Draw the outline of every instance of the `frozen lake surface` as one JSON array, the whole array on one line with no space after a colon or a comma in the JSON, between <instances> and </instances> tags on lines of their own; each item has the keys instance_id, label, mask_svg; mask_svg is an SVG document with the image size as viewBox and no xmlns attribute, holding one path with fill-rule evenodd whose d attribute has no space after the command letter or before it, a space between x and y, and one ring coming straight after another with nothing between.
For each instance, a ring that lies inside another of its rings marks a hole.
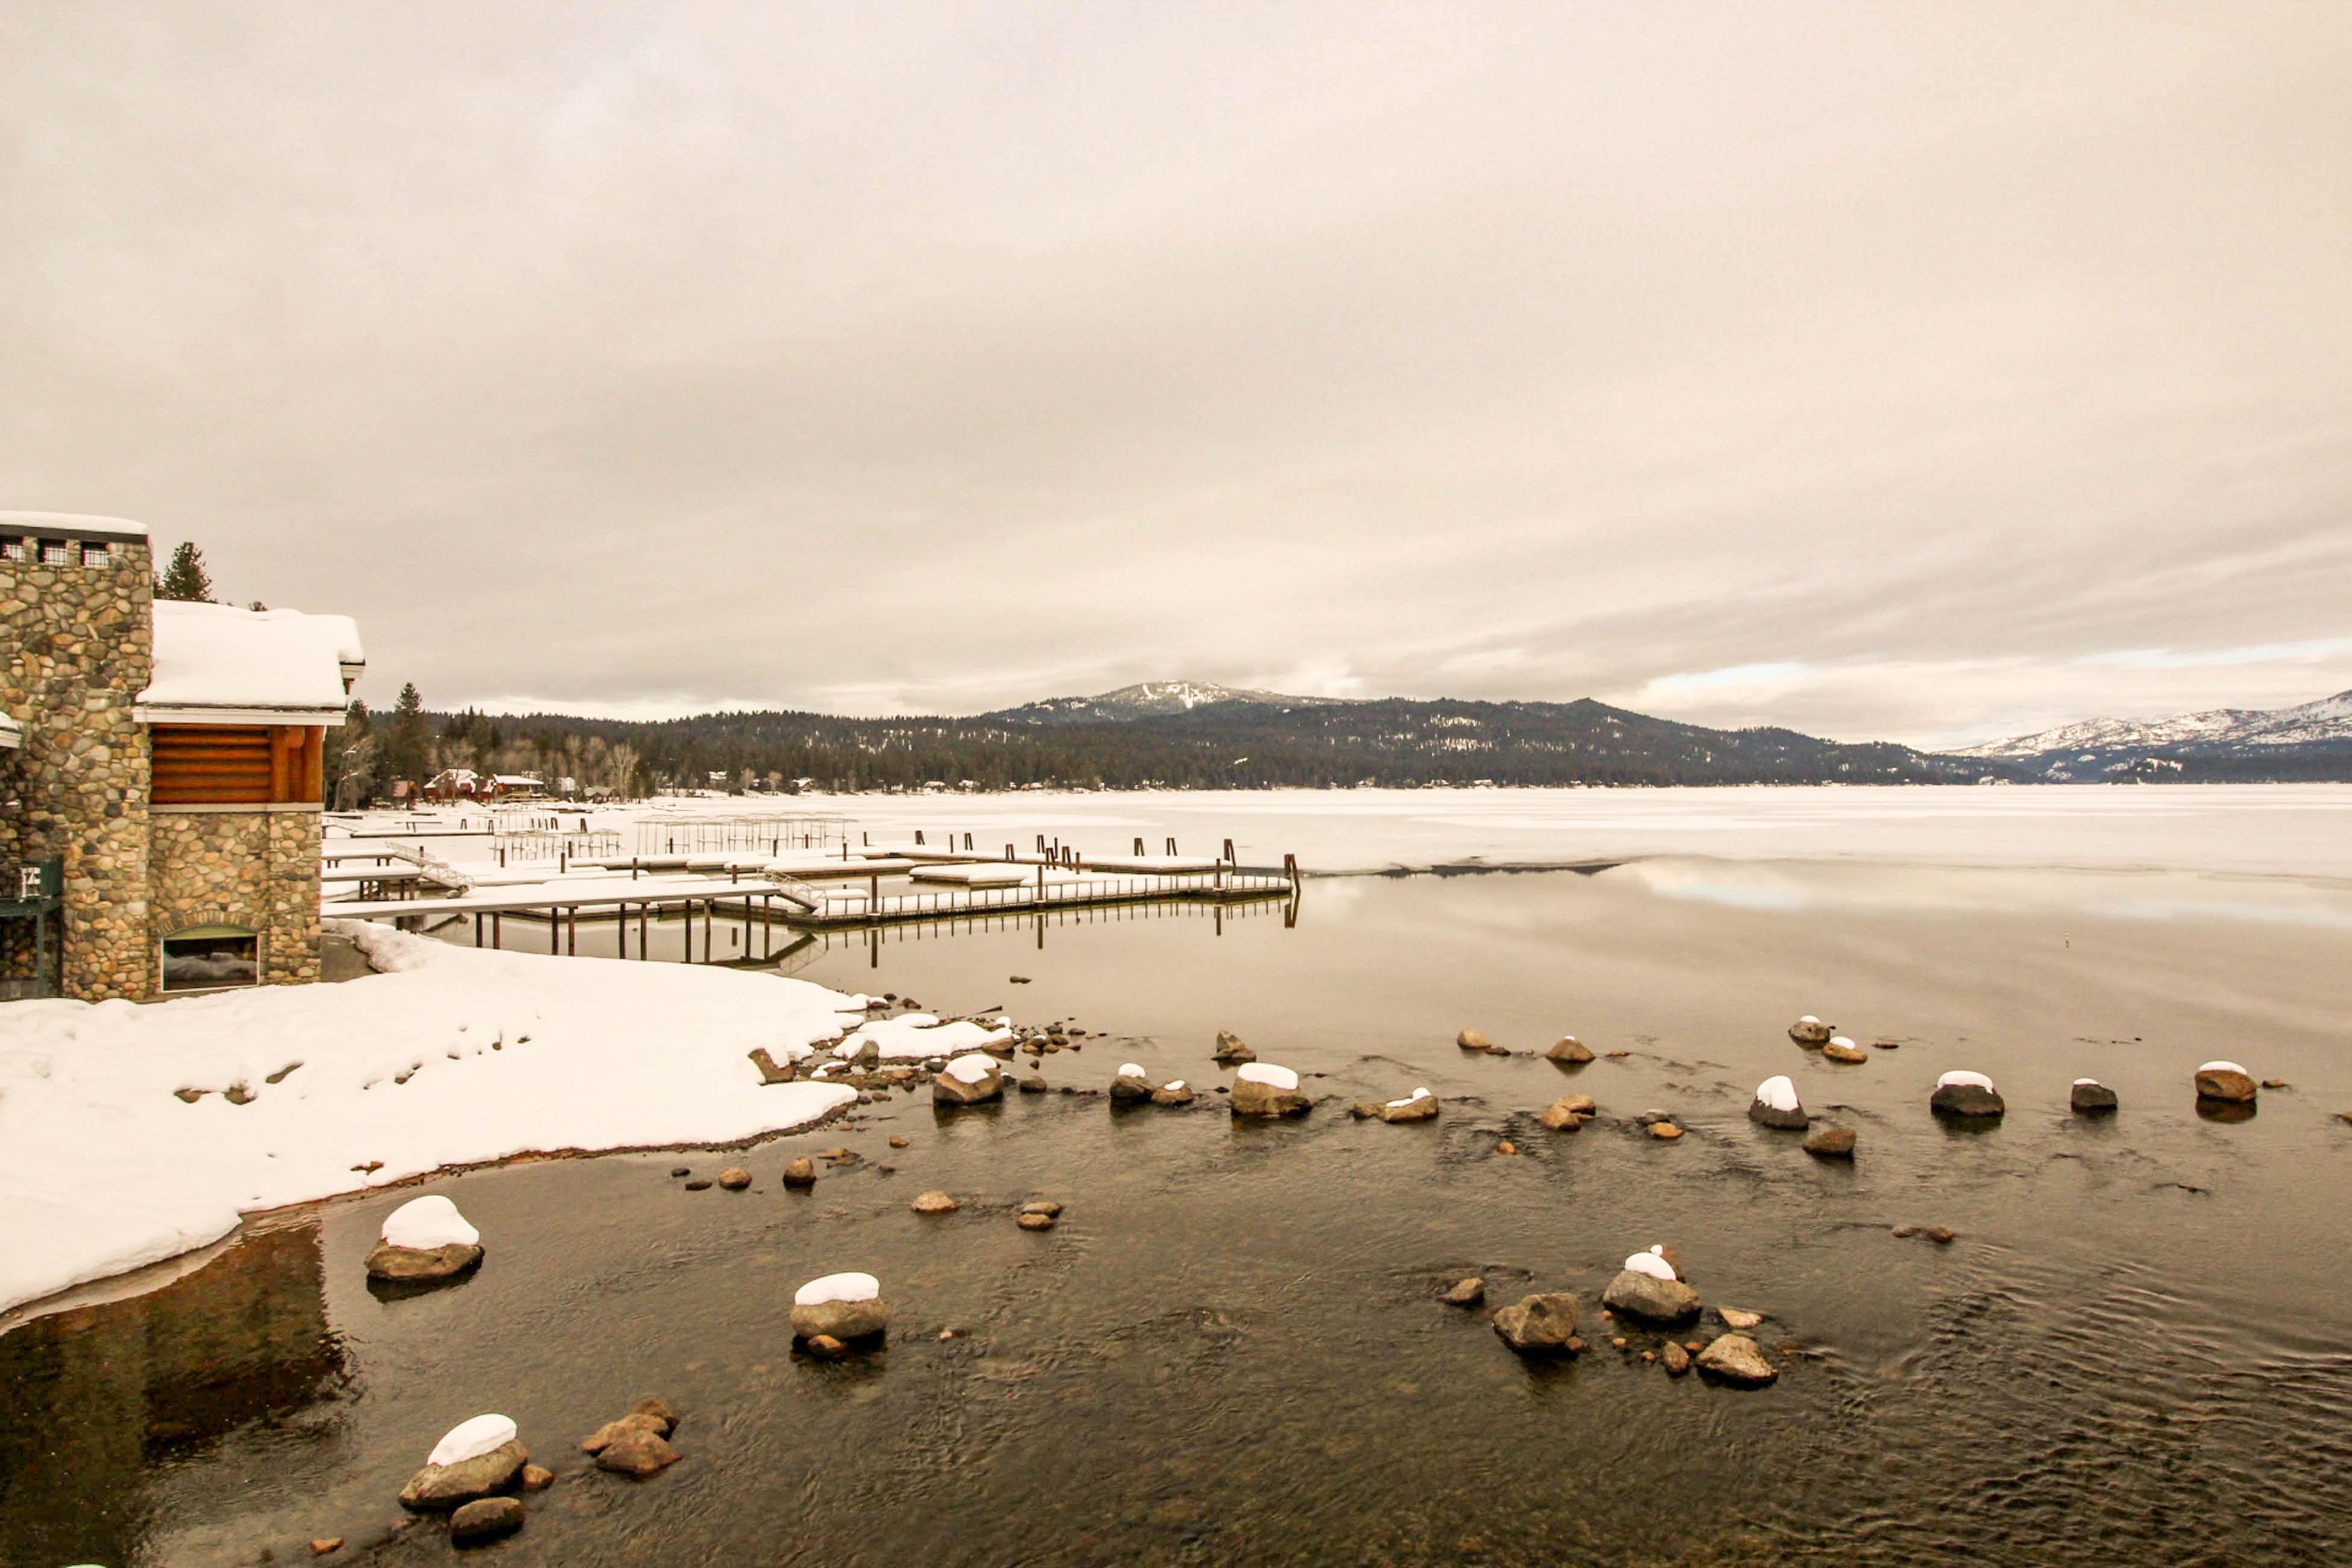
<instances>
[{"instance_id":1,"label":"frozen lake surface","mask_svg":"<svg viewBox=\"0 0 2352 1568\"><path fill-rule=\"evenodd\" d=\"M1917 787L1271 791L808 797L800 804L848 816L881 843L914 830L971 832L981 847L1013 840L1027 851L1036 832L1057 834L1092 853L1127 852L1137 834L1155 851L1172 834L1185 853L1213 852L1230 836L1244 861L1294 853L1314 873L1454 864L1562 865L1663 854L1746 859L1858 860L1963 866L2157 869L2352 879L2352 785L2246 786ZM743 809L740 802L708 802L709 809Z\"/></svg>"}]
</instances>

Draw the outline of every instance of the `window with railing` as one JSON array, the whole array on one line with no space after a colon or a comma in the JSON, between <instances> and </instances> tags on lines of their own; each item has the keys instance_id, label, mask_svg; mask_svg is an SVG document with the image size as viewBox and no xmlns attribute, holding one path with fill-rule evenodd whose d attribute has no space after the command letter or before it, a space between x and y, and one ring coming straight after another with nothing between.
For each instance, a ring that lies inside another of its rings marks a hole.
<instances>
[{"instance_id":1,"label":"window with railing","mask_svg":"<svg viewBox=\"0 0 2352 1568\"><path fill-rule=\"evenodd\" d=\"M38 556L39 563L46 566L64 566L68 564L68 552L66 542L59 540L43 540L38 543Z\"/></svg>"},{"instance_id":2,"label":"window with railing","mask_svg":"<svg viewBox=\"0 0 2352 1568\"><path fill-rule=\"evenodd\" d=\"M28 560L29 552L26 540L20 538L0 539L0 561L23 563Z\"/></svg>"}]
</instances>

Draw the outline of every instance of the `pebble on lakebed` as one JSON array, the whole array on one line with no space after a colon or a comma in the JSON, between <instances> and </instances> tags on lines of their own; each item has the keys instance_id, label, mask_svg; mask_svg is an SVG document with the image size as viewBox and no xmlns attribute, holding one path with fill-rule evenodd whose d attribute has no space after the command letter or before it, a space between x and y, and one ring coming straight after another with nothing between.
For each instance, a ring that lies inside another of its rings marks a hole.
<instances>
[{"instance_id":1,"label":"pebble on lakebed","mask_svg":"<svg viewBox=\"0 0 2352 1568\"><path fill-rule=\"evenodd\" d=\"M369 1253L364 1265L370 1278L388 1281L436 1281L453 1278L478 1266L483 1258L478 1231L467 1222L447 1197L436 1194L414 1199L394 1209L384 1220L378 1245Z\"/></svg>"}]
</instances>

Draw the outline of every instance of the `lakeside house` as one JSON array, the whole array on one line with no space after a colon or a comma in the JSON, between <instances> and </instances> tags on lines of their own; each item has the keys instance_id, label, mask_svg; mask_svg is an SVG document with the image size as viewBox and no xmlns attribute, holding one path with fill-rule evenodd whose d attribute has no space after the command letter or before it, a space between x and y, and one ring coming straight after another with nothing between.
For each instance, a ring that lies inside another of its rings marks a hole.
<instances>
[{"instance_id":1,"label":"lakeside house","mask_svg":"<svg viewBox=\"0 0 2352 1568\"><path fill-rule=\"evenodd\" d=\"M547 797L545 780L535 774L479 774L470 768L446 768L422 787L423 799L437 803L461 802L528 801Z\"/></svg>"},{"instance_id":2,"label":"lakeside house","mask_svg":"<svg viewBox=\"0 0 2352 1568\"><path fill-rule=\"evenodd\" d=\"M152 552L143 526L117 519L0 510L0 994L145 999L164 992L226 984L311 982L319 976L320 834L324 730L343 722L349 688L365 666L356 626L349 617L153 600Z\"/></svg>"}]
</instances>

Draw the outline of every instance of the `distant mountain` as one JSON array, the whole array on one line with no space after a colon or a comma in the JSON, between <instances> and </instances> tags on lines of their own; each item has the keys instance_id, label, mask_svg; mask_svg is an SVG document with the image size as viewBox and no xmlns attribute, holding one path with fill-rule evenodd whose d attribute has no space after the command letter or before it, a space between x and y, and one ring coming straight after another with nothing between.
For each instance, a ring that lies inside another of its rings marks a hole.
<instances>
[{"instance_id":1,"label":"distant mountain","mask_svg":"<svg viewBox=\"0 0 2352 1568\"><path fill-rule=\"evenodd\" d=\"M2074 782L2122 775L2207 779L2220 781L2352 779L2352 690L2293 707L2275 710L2219 709L2152 721L2098 719L1956 751L1950 755L2005 763L2053 782Z\"/></svg>"},{"instance_id":2,"label":"distant mountain","mask_svg":"<svg viewBox=\"0 0 2352 1568\"><path fill-rule=\"evenodd\" d=\"M1095 721L1122 721L1184 713L1207 706L1231 704L1278 708L1297 708L1338 705L1349 700L1297 696L1189 681L1142 682L1090 697L1070 697L1044 700L982 717L1012 723L1053 724Z\"/></svg>"},{"instance_id":3,"label":"distant mountain","mask_svg":"<svg viewBox=\"0 0 2352 1568\"><path fill-rule=\"evenodd\" d=\"M561 765L592 739L629 760L631 777L702 787L716 775L733 784L799 780L824 790L1076 786L1119 789L1479 785L1974 783L1980 775L2021 776L2004 762L1933 757L1894 743L1842 744L1780 729L1722 731L1665 721L1598 703L1316 699L1177 682L1151 683L1089 698L1063 699L973 717L848 718L797 712L719 712L652 723L534 714L495 720L455 714L440 721L441 750L461 760L489 755L510 772Z\"/></svg>"}]
</instances>

